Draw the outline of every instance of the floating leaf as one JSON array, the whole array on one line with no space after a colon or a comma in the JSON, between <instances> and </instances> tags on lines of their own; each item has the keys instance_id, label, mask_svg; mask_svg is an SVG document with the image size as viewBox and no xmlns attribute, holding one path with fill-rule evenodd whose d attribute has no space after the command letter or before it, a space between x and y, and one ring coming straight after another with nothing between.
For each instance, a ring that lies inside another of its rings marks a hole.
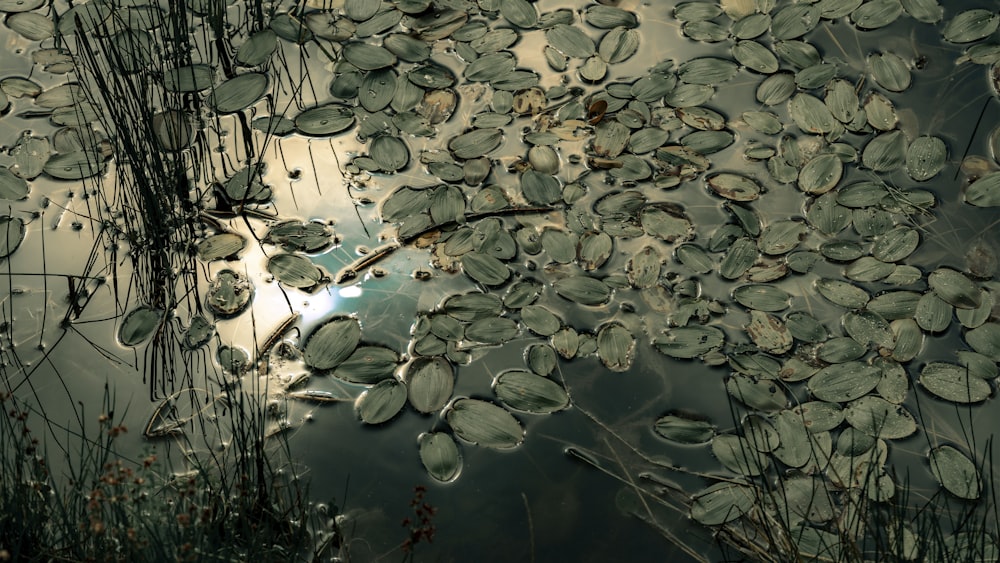
<instances>
[{"instance_id":1,"label":"floating leaf","mask_svg":"<svg viewBox=\"0 0 1000 563\"><path fill-rule=\"evenodd\" d=\"M712 439L711 448L714 455L725 467L731 471L748 476L754 476L761 475L769 465L768 457L754 448L745 438L727 434L719 434Z\"/></svg>"},{"instance_id":2,"label":"floating leaf","mask_svg":"<svg viewBox=\"0 0 1000 563\"><path fill-rule=\"evenodd\" d=\"M918 231L906 226L897 226L876 239L872 246L871 251L873 257L883 262L898 262L909 256L919 246L920 238Z\"/></svg>"},{"instance_id":3,"label":"floating leaf","mask_svg":"<svg viewBox=\"0 0 1000 563\"><path fill-rule=\"evenodd\" d=\"M815 343L823 341L828 337L828 333L823 324L805 312L800 311L796 311L791 313L786 317L785 322L787 328L794 338L806 342Z\"/></svg>"},{"instance_id":4,"label":"floating leaf","mask_svg":"<svg viewBox=\"0 0 1000 563\"><path fill-rule=\"evenodd\" d=\"M515 447L524 441L524 429L515 417L506 410L490 402L474 399L463 398L455 401L446 413L445 418L458 437L481 446L497 449L506 449Z\"/></svg>"},{"instance_id":5,"label":"floating leaf","mask_svg":"<svg viewBox=\"0 0 1000 563\"><path fill-rule=\"evenodd\" d=\"M335 242L335 235L331 228L325 224L313 221L305 222L294 220L289 220L272 225L262 240L266 243L279 245L288 252L302 252L311 253L320 252Z\"/></svg>"},{"instance_id":6,"label":"floating leaf","mask_svg":"<svg viewBox=\"0 0 1000 563\"><path fill-rule=\"evenodd\" d=\"M273 30L269 29L263 29L251 35L244 43L239 46L235 56L237 62L244 66L256 66L261 65L268 61L277 48L277 36Z\"/></svg>"},{"instance_id":7,"label":"floating leaf","mask_svg":"<svg viewBox=\"0 0 1000 563\"><path fill-rule=\"evenodd\" d=\"M539 205L549 205L555 203L561 199L561 189L558 179L554 176L534 170L527 170L521 176L521 191L525 198L531 203Z\"/></svg>"},{"instance_id":8,"label":"floating leaf","mask_svg":"<svg viewBox=\"0 0 1000 563\"><path fill-rule=\"evenodd\" d=\"M819 347L817 353L818 359L828 363L840 363L860 359L864 354L868 350L852 338L846 337L836 337L823 342Z\"/></svg>"},{"instance_id":9,"label":"floating leaf","mask_svg":"<svg viewBox=\"0 0 1000 563\"><path fill-rule=\"evenodd\" d=\"M534 4L530 3L526 0L499 0L500 14L511 23L519 27L527 29L535 27L538 22L538 13Z\"/></svg>"},{"instance_id":10,"label":"floating leaf","mask_svg":"<svg viewBox=\"0 0 1000 563\"><path fill-rule=\"evenodd\" d=\"M913 18L923 23L937 23L942 19L944 10L937 0L901 0L902 7Z\"/></svg>"},{"instance_id":11,"label":"floating leaf","mask_svg":"<svg viewBox=\"0 0 1000 563\"><path fill-rule=\"evenodd\" d=\"M903 13L903 8L899 0L872 0L863 4L852 12L850 17L856 26L864 30L876 29L884 27L896 20Z\"/></svg>"},{"instance_id":12,"label":"floating leaf","mask_svg":"<svg viewBox=\"0 0 1000 563\"><path fill-rule=\"evenodd\" d=\"M960 498L972 500L978 499L982 491L983 485L979 470L967 456L952 446L944 445L931 450L928 456L931 472L942 486L949 492Z\"/></svg>"},{"instance_id":13,"label":"floating leaf","mask_svg":"<svg viewBox=\"0 0 1000 563\"><path fill-rule=\"evenodd\" d=\"M512 409L537 414L545 414L555 412L567 408L571 402L565 390L554 380L521 370L510 370L499 375L494 385L494 391L501 402L506 406Z\"/></svg>"},{"instance_id":14,"label":"floating leaf","mask_svg":"<svg viewBox=\"0 0 1000 563\"><path fill-rule=\"evenodd\" d=\"M981 292L978 286L962 273L948 268L940 268L928 275L928 283L931 288L942 300L959 309L974 309L979 307L981 303Z\"/></svg>"},{"instance_id":15,"label":"floating leaf","mask_svg":"<svg viewBox=\"0 0 1000 563\"><path fill-rule=\"evenodd\" d=\"M741 64L750 69L763 74L771 74L777 71L779 67L779 63L776 56L766 47L757 41L747 40L743 40L737 42L732 48L732 53L735 59Z\"/></svg>"},{"instance_id":16,"label":"floating leaf","mask_svg":"<svg viewBox=\"0 0 1000 563\"><path fill-rule=\"evenodd\" d=\"M947 157L947 149L943 140L938 137L930 136L921 136L911 142L907 150L905 160L905 168L910 177L917 181L926 181L937 175L944 167Z\"/></svg>"},{"instance_id":17,"label":"floating leaf","mask_svg":"<svg viewBox=\"0 0 1000 563\"><path fill-rule=\"evenodd\" d=\"M273 255L268 261L266 268L277 280L289 286L309 292L329 280L325 273L310 260L306 257L294 254L281 253Z\"/></svg>"},{"instance_id":18,"label":"floating leaf","mask_svg":"<svg viewBox=\"0 0 1000 563\"><path fill-rule=\"evenodd\" d=\"M195 245L195 249L200 259L207 261L211 261L223 259L237 259L238 255L246 246L247 241L243 236L236 233L220 233L209 237L199 242Z\"/></svg>"},{"instance_id":19,"label":"floating leaf","mask_svg":"<svg viewBox=\"0 0 1000 563\"><path fill-rule=\"evenodd\" d=\"M578 258L580 266L587 271L595 270L601 267L610 257L613 250L613 240L608 234L603 233L585 233L581 236L578 251Z\"/></svg>"},{"instance_id":20,"label":"floating leaf","mask_svg":"<svg viewBox=\"0 0 1000 563\"><path fill-rule=\"evenodd\" d=\"M449 149L456 158L463 159L472 159L484 156L499 146L503 137L501 129L476 129L472 131L453 138L448 142Z\"/></svg>"},{"instance_id":21,"label":"floating leaf","mask_svg":"<svg viewBox=\"0 0 1000 563\"><path fill-rule=\"evenodd\" d=\"M587 58L591 56L596 52L594 42L582 31L578 28L568 25L562 24L558 24L546 30L545 35L550 45L570 57L579 58Z\"/></svg>"},{"instance_id":22,"label":"floating leaf","mask_svg":"<svg viewBox=\"0 0 1000 563\"><path fill-rule=\"evenodd\" d=\"M816 288L821 295L833 303L849 309L858 309L864 307L870 299L868 292L861 288L853 284L839 280L830 278L825 278L816 281Z\"/></svg>"},{"instance_id":23,"label":"floating leaf","mask_svg":"<svg viewBox=\"0 0 1000 563\"><path fill-rule=\"evenodd\" d=\"M672 357L688 359L698 357L721 347L726 339L723 332L715 327L694 325L696 326L677 327L666 331L664 335L656 338L653 343L660 352Z\"/></svg>"},{"instance_id":24,"label":"floating leaf","mask_svg":"<svg viewBox=\"0 0 1000 563\"><path fill-rule=\"evenodd\" d=\"M368 71L380 69L392 66L396 63L397 59L393 53L381 46L365 43L357 42L353 42L345 45L342 52L344 59L360 69Z\"/></svg>"},{"instance_id":25,"label":"floating leaf","mask_svg":"<svg viewBox=\"0 0 1000 563\"><path fill-rule=\"evenodd\" d=\"M566 359L572 359L576 354L579 348L580 338L579 334L573 329L569 327L565 327L552 335L551 340L552 345L560 356Z\"/></svg>"},{"instance_id":26,"label":"floating leaf","mask_svg":"<svg viewBox=\"0 0 1000 563\"><path fill-rule=\"evenodd\" d=\"M823 101L809 94L799 93L794 96L788 104L789 114L799 128L806 132L821 134L831 133L843 127Z\"/></svg>"},{"instance_id":27,"label":"floating leaf","mask_svg":"<svg viewBox=\"0 0 1000 563\"><path fill-rule=\"evenodd\" d=\"M166 71L163 76L164 84L164 88L168 91L182 93L195 92L209 88L214 84L215 73L213 67L205 64L195 64L175 68Z\"/></svg>"},{"instance_id":28,"label":"floating leaf","mask_svg":"<svg viewBox=\"0 0 1000 563\"><path fill-rule=\"evenodd\" d=\"M906 145L906 139L901 131L895 130L877 135L867 143L862 153L862 163L876 172L885 172L894 170L902 166L905 161Z\"/></svg>"},{"instance_id":29,"label":"floating leaf","mask_svg":"<svg viewBox=\"0 0 1000 563\"><path fill-rule=\"evenodd\" d=\"M845 418L850 425L870 436L881 439L900 439L911 435L918 429L915 419L902 405L894 404L880 397L872 396L865 396L849 404L844 413Z\"/></svg>"},{"instance_id":30,"label":"floating leaf","mask_svg":"<svg viewBox=\"0 0 1000 563\"><path fill-rule=\"evenodd\" d=\"M434 432L432 433L423 433L418 437L419 455L423 466L432 477L441 482L449 482L455 480L460 474L462 467L462 460L456 441L449 435L442 432Z\"/></svg>"},{"instance_id":31,"label":"floating leaf","mask_svg":"<svg viewBox=\"0 0 1000 563\"><path fill-rule=\"evenodd\" d=\"M360 342L361 330L360 324L356 319L348 317L339 317L328 321L314 331L306 341L303 353L303 359L306 365L316 370L327 370L335 368L346 360L355 350Z\"/></svg>"},{"instance_id":32,"label":"floating leaf","mask_svg":"<svg viewBox=\"0 0 1000 563\"><path fill-rule=\"evenodd\" d=\"M382 346L372 345L359 346L344 360L336 366L332 374L336 378L352 383L371 385L392 377L399 362L399 355L393 350Z\"/></svg>"},{"instance_id":33,"label":"floating leaf","mask_svg":"<svg viewBox=\"0 0 1000 563\"><path fill-rule=\"evenodd\" d=\"M636 346L636 339L621 323L612 322L604 325L599 329L597 339L598 355L605 367L613 371L625 371L631 366Z\"/></svg>"},{"instance_id":34,"label":"floating leaf","mask_svg":"<svg viewBox=\"0 0 1000 563\"><path fill-rule=\"evenodd\" d=\"M846 402L859 398L875 388L881 377L880 369L855 361L835 364L820 369L809 381L809 389L814 396L821 400L833 402Z\"/></svg>"},{"instance_id":35,"label":"floating leaf","mask_svg":"<svg viewBox=\"0 0 1000 563\"><path fill-rule=\"evenodd\" d=\"M0 198L10 200L19 200L27 197L29 190L28 183L21 177L19 177L13 173L6 167L0 166Z\"/></svg>"},{"instance_id":36,"label":"floating leaf","mask_svg":"<svg viewBox=\"0 0 1000 563\"><path fill-rule=\"evenodd\" d=\"M465 329L465 337L470 340L487 344L499 344L511 340L517 336L519 332L517 323L508 318L502 317L496 317L492 318L485 318L474 321Z\"/></svg>"},{"instance_id":37,"label":"floating leaf","mask_svg":"<svg viewBox=\"0 0 1000 563\"><path fill-rule=\"evenodd\" d=\"M726 380L726 389L731 396L745 405L753 409L763 411L777 411L783 409L787 402L787 397L780 387L776 385L775 381L763 379L758 380L743 374L737 374Z\"/></svg>"},{"instance_id":38,"label":"floating leaf","mask_svg":"<svg viewBox=\"0 0 1000 563\"><path fill-rule=\"evenodd\" d=\"M772 106L780 104L788 100L796 90L796 85L794 80L794 76L788 73L779 72L770 76L761 82L757 87L755 96L758 102L768 106Z\"/></svg>"},{"instance_id":39,"label":"floating leaf","mask_svg":"<svg viewBox=\"0 0 1000 563\"><path fill-rule=\"evenodd\" d=\"M555 281L552 285L557 294L571 301L586 305L600 305L608 302L611 296L611 288L600 280L588 276L578 275L573 275Z\"/></svg>"},{"instance_id":40,"label":"floating leaf","mask_svg":"<svg viewBox=\"0 0 1000 563\"><path fill-rule=\"evenodd\" d=\"M533 344L526 350L525 360L531 371L541 376L550 376L555 369L557 364L556 350L553 347L545 344Z\"/></svg>"},{"instance_id":41,"label":"floating leaf","mask_svg":"<svg viewBox=\"0 0 1000 563\"><path fill-rule=\"evenodd\" d=\"M521 320L531 331L542 336L549 336L556 333L562 325L562 321L554 314L546 308L538 305L525 305L521 310Z\"/></svg>"},{"instance_id":42,"label":"floating leaf","mask_svg":"<svg viewBox=\"0 0 1000 563\"><path fill-rule=\"evenodd\" d=\"M774 316L758 310L750 310L751 321L746 328L751 339L761 350L768 353L780 355L790 350L793 342L791 334L781 321Z\"/></svg>"},{"instance_id":43,"label":"floating leaf","mask_svg":"<svg viewBox=\"0 0 1000 563\"><path fill-rule=\"evenodd\" d=\"M786 292L772 285L766 284L750 284L737 287L733 292L733 296L736 301L748 308L761 311L774 312L783 310L788 307L788 302L791 296Z\"/></svg>"},{"instance_id":44,"label":"floating leaf","mask_svg":"<svg viewBox=\"0 0 1000 563\"><path fill-rule=\"evenodd\" d=\"M51 156L43 167L44 172L53 178L63 180L82 180L102 173L105 169L104 160L96 153L90 150L80 150L75 152L62 153Z\"/></svg>"},{"instance_id":45,"label":"floating leaf","mask_svg":"<svg viewBox=\"0 0 1000 563\"><path fill-rule=\"evenodd\" d=\"M586 8L583 13L583 19L589 24L597 28L604 29L610 29L621 26L621 27L632 28L638 26L638 21L634 13L624 9L608 5L591 5Z\"/></svg>"},{"instance_id":46,"label":"floating leaf","mask_svg":"<svg viewBox=\"0 0 1000 563\"><path fill-rule=\"evenodd\" d=\"M622 27L618 27L608 32L601 40L597 50L602 60L610 64L616 64L624 61L632 57L638 50L640 42L640 34L633 30Z\"/></svg>"},{"instance_id":47,"label":"floating leaf","mask_svg":"<svg viewBox=\"0 0 1000 563\"><path fill-rule=\"evenodd\" d=\"M1000 172L991 172L978 179L966 188L965 197L965 201L970 204L979 207L995 207L1000 206Z\"/></svg>"},{"instance_id":48,"label":"floating leaf","mask_svg":"<svg viewBox=\"0 0 1000 563\"><path fill-rule=\"evenodd\" d=\"M782 220L773 222L765 227L758 241L758 247L762 253L770 255L778 255L788 253L796 247L807 231L807 226L801 221Z\"/></svg>"},{"instance_id":49,"label":"floating leaf","mask_svg":"<svg viewBox=\"0 0 1000 563\"><path fill-rule=\"evenodd\" d=\"M801 191L809 194L818 195L826 193L833 189L839 182L843 174L843 164L837 155L829 153L825 153L816 156L807 162L800 171L798 177L798 186Z\"/></svg>"},{"instance_id":50,"label":"floating leaf","mask_svg":"<svg viewBox=\"0 0 1000 563\"><path fill-rule=\"evenodd\" d=\"M389 135L379 135L372 139L369 150L370 157L374 160L381 170L388 172L394 172L405 168L409 161L409 150L405 142L398 137Z\"/></svg>"},{"instance_id":51,"label":"floating leaf","mask_svg":"<svg viewBox=\"0 0 1000 563\"><path fill-rule=\"evenodd\" d=\"M773 38L781 40L793 39L806 34L816 27L821 20L819 7L811 5L791 5L780 9L773 16L771 29Z\"/></svg>"},{"instance_id":52,"label":"floating leaf","mask_svg":"<svg viewBox=\"0 0 1000 563\"><path fill-rule=\"evenodd\" d=\"M404 375L404 380L407 386L410 404L418 411L424 413L430 413L441 409L451 397L454 385L454 376L452 366L446 359L439 357L420 357L412 361L406 368Z\"/></svg>"},{"instance_id":53,"label":"floating leaf","mask_svg":"<svg viewBox=\"0 0 1000 563\"><path fill-rule=\"evenodd\" d=\"M677 259L680 263L694 272L700 274L707 273L715 269L715 262L711 256L700 246L693 244L682 244L677 247L675 251ZM636 283L632 284L637 287L647 287L652 285L659 277L660 264L662 263L662 259L657 253L652 256L656 263L649 262L649 273L647 278L643 278L649 283L645 286L642 286ZM633 258L633 269L637 264L637 259L641 256L637 254ZM636 281L640 280L637 276ZM646 252L645 248L642 252Z\"/></svg>"},{"instance_id":54,"label":"floating leaf","mask_svg":"<svg viewBox=\"0 0 1000 563\"><path fill-rule=\"evenodd\" d=\"M704 525L711 526L716 526L738 519L757 505L757 496L760 492L754 487L726 482L719 482L705 489L693 498L690 511L692 519Z\"/></svg>"},{"instance_id":55,"label":"floating leaf","mask_svg":"<svg viewBox=\"0 0 1000 563\"><path fill-rule=\"evenodd\" d=\"M182 336L181 347L189 351L198 349L208 343L215 334L215 326L203 316L197 315L193 317L189 326Z\"/></svg>"},{"instance_id":56,"label":"floating leaf","mask_svg":"<svg viewBox=\"0 0 1000 563\"><path fill-rule=\"evenodd\" d=\"M267 90L269 83L268 75L261 73L246 73L234 77L217 86L206 99L208 106L218 113L223 114L234 113L246 109L263 96Z\"/></svg>"},{"instance_id":57,"label":"floating leaf","mask_svg":"<svg viewBox=\"0 0 1000 563\"><path fill-rule=\"evenodd\" d=\"M875 82L887 90L894 92L901 92L907 89L911 83L911 76L907 63L899 56L890 52L885 53L876 53L869 56L868 61Z\"/></svg>"},{"instance_id":58,"label":"floating leaf","mask_svg":"<svg viewBox=\"0 0 1000 563\"><path fill-rule=\"evenodd\" d=\"M753 240L745 237L736 240L730 247L719 267L719 274L726 279L736 279L744 275L757 260L759 256L757 245Z\"/></svg>"},{"instance_id":59,"label":"floating leaf","mask_svg":"<svg viewBox=\"0 0 1000 563\"><path fill-rule=\"evenodd\" d=\"M988 382L980 378L971 375L967 367L943 362L929 362L921 371L919 381L922 386L933 394L946 400L964 404L983 401L989 397L992 391Z\"/></svg>"},{"instance_id":60,"label":"floating leaf","mask_svg":"<svg viewBox=\"0 0 1000 563\"><path fill-rule=\"evenodd\" d=\"M132 347L147 341L160 326L165 313L161 310L146 306L140 306L126 315L118 331L118 338L121 345Z\"/></svg>"},{"instance_id":61,"label":"floating leaf","mask_svg":"<svg viewBox=\"0 0 1000 563\"><path fill-rule=\"evenodd\" d=\"M462 256L461 261L463 269L468 276L479 282L489 286L496 286L505 282L510 276L510 271L507 265L503 262L491 255L473 251L467 253Z\"/></svg>"},{"instance_id":62,"label":"floating leaf","mask_svg":"<svg viewBox=\"0 0 1000 563\"><path fill-rule=\"evenodd\" d=\"M691 59L678 67L677 75L680 80L689 84L702 85L714 85L727 81L735 76L738 71L738 67L734 62L724 59L709 57Z\"/></svg>"},{"instance_id":63,"label":"floating leaf","mask_svg":"<svg viewBox=\"0 0 1000 563\"><path fill-rule=\"evenodd\" d=\"M721 173L706 177L706 183L710 189L719 195L727 199L735 201L752 201L758 198L761 192L761 187L757 182L745 176L731 173Z\"/></svg>"},{"instance_id":64,"label":"floating leaf","mask_svg":"<svg viewBox=\"0 0 1000 563\"><path fill-rule=\"evenodd\" d=\"M683 211L673 204L652 204L643 208L640 214L640 222L645 233L661 239L666 242L673 242L679 239L686 240L692 236L694 228L690 220Z\"/></svg>"},{"instance_id":65,"label":"floating leaf","mask_svg":"<svg viewBox=\"0 0 1000 563\"><path fill-rule=\"evenodd\" d=\"M227 269L219 271L209 284L206 297L206 306L216 315L223 318L235 316L241 313L249 306L254 294L254 288L252 284L247 278L236 272Z\"/></svg>"},{"instance_id":66,"label":"floating leaf","mask_svg":"<svg viewBox=\"0 0 1000 563\"><path fill-rule=\"evenodd\" d=\"M707 442L712 439L715 434L715 426L708 422L675 415L666 415L658 419L654 424L654 431L665 439L684 444L698 444Z\"/></svg>"},{"instance_id":67,"label":"floating leaf","mask_svg":"<svg viewBox=\"0 0 1000 563\"><path fill-rule=\"evenodd\" d=\"M943 28L942 35L945 40L954 43L967 43L984 38L994 33L1000 25L1000 16L995 11L983 9L971 9L956 14Z\"/></svg>"},{"instance_id":68,"label":"floating leaf","mask_svg":"<svg viewBox=\"0 0 1000 563\"><path fill-rule=\"evenodd\" d=\"M486 318L497 317L502 313L503 309L501 298L493 294L473 292L453 296L447 299L443 306L445 312L460 321L470 322Z\"/></svg>"},{"instance_id":69,"label":"floating leaf","mask_svg":"<svg viewBox=\"0 0 1000 563\"><path fill-rule=\"evenodd\" d=\"M359 396L356 402L356 407L358 414L362 421L368 424L380 424L386 422L396 416L402 409L406 402L407 396L406 386L395 378L383 380L365 391Z\"/></svg>"}]
</instances>

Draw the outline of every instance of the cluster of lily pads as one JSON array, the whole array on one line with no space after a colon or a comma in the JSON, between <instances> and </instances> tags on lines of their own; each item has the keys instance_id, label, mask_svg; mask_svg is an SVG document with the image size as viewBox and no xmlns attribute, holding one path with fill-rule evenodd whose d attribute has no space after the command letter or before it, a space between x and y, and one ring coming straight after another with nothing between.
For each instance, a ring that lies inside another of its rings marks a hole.
<instances>
[{"instance_id":1,"label":"cluster of lily pads","mask_svg":"<svg viewBox=\"0 0 1000 563\"><path fill-rule=\"evenodd\" d=\"M861 500L884 503L897 493L889 461L889 441L909 437L921 428L912 410L910 375L933 397L960 404L981 403L992 395L1000 353L995 250L986 240L972 246L964 260L923 271L920 248L940 198L935 193L958 150L947 137L909 135L899 114L925 62L889 49L867 55L861 78L831 60L818 34L836 24L851 34L892 27L896 21L935 26L954 61L983 66L994 85L1000 64L999 13L984 9L953 11L932 0L823 0L807 3L731 0L626 7L588 2L544 12L528 0L349 0L298 4L221 25L237 5L187 0L188 16L231 43L230 50L156 70L154 86L189 105L159 108L147 125L164 152L194 155L204 141L196 124L227 115L244 125L249 147L297 136L321 138L352 134L363 147L343 167L348 178L373 175L384 185L378 218L395 228L392 241L359 257L332 277L318 262L342 241L328 223L278 218L259 147L227 177L202 177L189 198L201 205L202 236L185 249L207 264L238 259L251 239L231 217L265 222L265 269L281 286L308 293L357 282L405 245L424 249L441 275L465 275L471 288L418 315L406 351L363 339L364 319L337 314L310 330L299 351L285 350L307 374L333 378L356 390L358 417L367 424L385 424L406 408L441 419L418 439L420 459L435 480L455 480L461 471L460 441L492 448L515 448L525 437L519 415L557 413L571 403L559 366L592 354L609 370L627 372L642 349L653 348L671 361L696 361L730 371L725 388L744 411L737 430L721 432L708 421L673 412L654 421L658 435L680 444L707 444L730 475L695 496L690 515L701 524L723 527L760 509L764 481L778 477L786 506L774 509L808 554L837 541L824 527ZM47 89L24 77L0 79L3 96L31 98L35 108L21 113L65 126L50 139L26 135L9 151L13 162L0 170L0 197L22 200L32 178L85 179L103 174L109 145L93 124L102 109L72 81ZM163 7L92 0L51 18L40 2L0 2L10 28L34 42L99 29L109 67L131 74L156 61ZM252 306L256 276L225 266L206 281L204 307L190 317L179 347L190 353L213 342L214 321L237 317ZM496 400L453 396L456 370L473 360L476 348L524 345L525 368L505 370L491 382ZM949 494L975 500L985 490L974 452L939 444L929 452L930 470ZM280 112L277 61L295 49L328 59L330 75L309 75L316 98ZM164 303L135 306L118 327L121 344L141 347L169 320ZM658 19L668 15L677 40L704 43L708 54L681 61L651 57ZM975 207L1000 207L1000 172L987 170L964 187L964 202ZM952 360L920 363L926 337L960 330L965 347ZM243 374L255 363L240 347L219 345L216 356L226 371ZM4 215L0 258L15 252L26 231L22 218ZM753 108L738 114L711 107L723 89L752 93ZM52 73L74 69L72 50L55 47L35 57ZM288 397L315 402L344 398L287 384ZM287 322L261 351L260 372L279 367L265 358L290 326ZM705 223L697 206L722 210L724 221ZM540 45L541 58L523 59L523 45ZM581 325L577 311L599 321Z\"/></svg>"}]
</instances>

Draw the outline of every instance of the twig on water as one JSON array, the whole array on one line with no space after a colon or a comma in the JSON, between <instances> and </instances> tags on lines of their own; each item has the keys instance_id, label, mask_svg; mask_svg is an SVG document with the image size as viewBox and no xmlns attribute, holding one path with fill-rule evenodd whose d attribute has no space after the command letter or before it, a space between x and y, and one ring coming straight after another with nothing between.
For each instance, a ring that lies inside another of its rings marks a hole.
<instances>
[{"instance_id":1,"label":"twig on water","mask_svg":"<svg viewBox=\"0 0 1000 563\"><path fill-rule=\"evenodd\" d=\"M458 220L452 220L430 226L416 233L382 246L363 256L339 271L335 277L334 282L338 284L354 279L359 273L385 258L393 252L435 231L452 226L474 222L486 218L522 214L541 214L560 210L560 207L547 206L543 207L514 207L492 211L469 214Z\"/></svg>"}]
</instances>

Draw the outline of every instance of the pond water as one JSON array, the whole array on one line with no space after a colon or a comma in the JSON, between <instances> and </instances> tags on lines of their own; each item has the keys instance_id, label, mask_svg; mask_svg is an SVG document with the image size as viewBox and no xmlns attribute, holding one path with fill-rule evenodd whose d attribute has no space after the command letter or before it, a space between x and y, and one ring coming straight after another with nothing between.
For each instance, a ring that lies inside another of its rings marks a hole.
<instances>
[{"instance_id":1,"label":"pond water","mask_svg":"<svg viewBox=\"0 0 1000 563\"><path fill-rule=\"evenodd\" d=\"M984 513L978 557L997 560L990 439L1000 337L998 269L1000 16L991 2L723 0L719 2L448 0L155 3L111 0L66 4L0 2L8 15L0 36L10 55L1 60L0 193L4 198L3 376L6 390L37 406L57 432L96 415L107 383L132 430L119 444L124 458L170 449L179 472L185 456L230 448L232 438L194 423L225 392L260 399L269 441L286 443L293 462L283 471L308 479L311 499L340 507L345 555L358 562L401 558L416 489L435 510L433 542L415 545L416 560L703 560L739 553L756 560L795 554L849 559L853 547L869 557L961 556L962 511ZM942 549L927 546L912 511L926 505L940 516ZM192 388L199 404L173 414L177 429L148 423ZM851 524L859 512L897 515L887 532ZM787 532L786 543L759 531L770 525ZM244 353L238 370L224 359Z\"/></svg>"}]
</instances>

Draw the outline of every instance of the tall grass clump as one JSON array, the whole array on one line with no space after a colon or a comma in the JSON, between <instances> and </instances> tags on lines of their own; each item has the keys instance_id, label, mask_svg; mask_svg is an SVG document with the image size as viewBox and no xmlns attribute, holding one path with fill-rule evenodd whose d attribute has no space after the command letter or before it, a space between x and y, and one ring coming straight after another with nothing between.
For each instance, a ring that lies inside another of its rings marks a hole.
<instances>
[{"instance_id":1,"label":"tall grass clump","mask_svg":"<svg viewBox=\"0 0 1000 563\"><path fill-rule=\"evenodd\" d=\"M573 444L566 453L621 483L619 498L629 498L618 507L650 526L694 561L747 561L773 563L808 561L859 563L871 561L919 561L976 562L1000 560L1000 518L995 487L997 477L993 466L992 438L977 441L974 435L925 435L929 449L946 442L971 452L982 492L974 498L962 498L927 478L927 463L922 452L899 451L894 463L888 463L889 449L876 440L852 442L851 429L842 429L830 438L820 438L821 433L808 435L808 461L800 467L791 467L766 447L764 435L745 423L747 413L730 398L730 405L742 449L740 472L699 472L666 460L657 452L641 447L578 405L579 410L602 430L603 446L590 450ZM844 455L856 447L855 455Z\"/></svg>"},{"instance_id":2,"label":"tall grass clump","mask_svg":"<svg viewBox=\"0 0 1000 563\"><path fill-rule=\"evenodd\" d=\"M67 432L66 440L58 440L55 448L37 435L33 422L48 424L42 412L5 393L0 396L4 414L0 419L0 561L193 561L312 560L340 549L340 540L333 514L308 502L304 483L274 463L283 449L265 451L264 437L249 415L224 418L233 423L232 464L211 456L187 455L191 470L175 473L168 469L171 448L152 449L139 459L122 455L118 449L120 437L128 431L114 407L113 395L106 389L101 414L83 418L88 421L79 432ZM54 469L53 450L59 450L65 457L63 473ZM48 425L48 436L57 430Z\"/></svg>"},{"instance_id":3,"label":"tall grass clump","mask_svg":"<svg viewBox=\"0 0 1000 563\"><path fill-rule=\"evenodd\" d=\"M169 2L167 11L149 10L150 16L163 18L153 23L155 42L141 41L142 35L121 31L128 28L117 20L117 9L91 33L80 29L65 40L74 42L78 77L90 102L100 108L99 123L111 142L116 165L112 175L98 188L103 222L100 235L114 265L118 252L125 251L131 266L128 287L119 287L117 272L112 273L121 315L128 306L143 305L168 313L180 306L201 312L196 257L186 249L197 236L197 193L191 189L191 173L200 157L198 143L189 150L170 150L156 134L153 120L169 119L167 141L184 136L188 124L170 117L197 114L201 100L156 88L169 64L190 61L195 48L189 39L186 9L184 2ZM146 371L152 394L170 392L176 379L187 371L176 359L177 324L164 321L145 350Z\"/></svg>"}]
</instances>

